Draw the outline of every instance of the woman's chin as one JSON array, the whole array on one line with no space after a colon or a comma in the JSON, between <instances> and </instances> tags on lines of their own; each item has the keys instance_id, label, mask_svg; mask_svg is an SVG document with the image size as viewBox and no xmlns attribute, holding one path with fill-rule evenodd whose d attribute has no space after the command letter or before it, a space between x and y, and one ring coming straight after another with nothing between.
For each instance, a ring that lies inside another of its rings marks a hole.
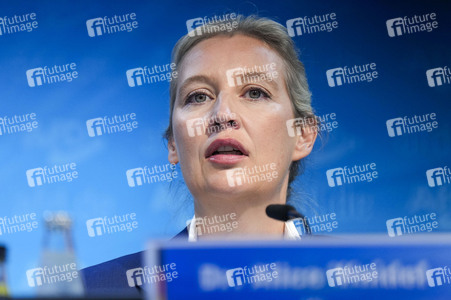
<instances>
[{"instance_id":1,"label":"woman's chin","mask_svg":"<svg viewBox=\"0 0 451 300\"><path fill-rule=\"evenodd\" d=\"M207 182L207 185L205 190L212 194L212 197L218 197L223 198L221 197L233 198L238 197L238 198L254 196L261 191L263 187L259 186L258 184L252 185L240 182L236 182L232 185L230 181L226 181L222 180L212 181Z\"/></svg>"},{"instance_id":2,"label":"woman's chin","mask_svg":"<svg viewBox=\"0 0 451 300\"><path fill-rule=\"evenodd\" d=\"M244 197L251 197L261 193L268 193L271 188L274 188L273 184L268 182L249 182L246 176L244 176L242 168L228 168L224 169L208 168L202 173L204 182L195 186L202 186L201 190L205 193L211 194L214 197L231 197L241 195Z\"/></svg>"}]
</instances>

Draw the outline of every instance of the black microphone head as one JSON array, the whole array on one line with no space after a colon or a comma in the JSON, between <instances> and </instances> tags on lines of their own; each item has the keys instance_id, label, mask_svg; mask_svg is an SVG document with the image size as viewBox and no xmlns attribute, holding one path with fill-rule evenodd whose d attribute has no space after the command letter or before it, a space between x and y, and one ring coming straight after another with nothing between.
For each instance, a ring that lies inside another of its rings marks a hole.
<instances>
[{"instance_id":1,"label":"black microphone head","mask_svg":"<svg viewBox=\"0 0 451 300\"><path fill-rule=\"evenodd\" d=\"M285 222L293 218L289 213L296 212L296 211L294 207L290 205L286 204L271 204L266 207L266 214L271 218L281 221Z\"/></svg>"},{"instance_id":2,"label":"black microphone head","mask_svg":"<svg viewBox=\"0 0 451 300\"><path fill-rule=\"evenodd\" d=\"M6 247L2 245L0 245L0 262L4 262L6 257Z\"/></svg>"}]
</instances>

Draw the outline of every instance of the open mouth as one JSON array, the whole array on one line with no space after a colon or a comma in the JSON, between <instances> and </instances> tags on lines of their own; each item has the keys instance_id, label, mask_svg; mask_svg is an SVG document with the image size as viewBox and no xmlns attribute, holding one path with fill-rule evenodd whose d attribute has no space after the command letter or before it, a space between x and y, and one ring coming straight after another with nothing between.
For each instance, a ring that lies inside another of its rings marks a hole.
<instances>
[{"instance_id":1,"label":"open mouth","mask_svg":"<svg viewBox=\"0 0 451 300\"><path fill-rule=\"evenodd\" d=\"M220 148L212 153L212 157L214 155L224 154L225 155L243 155L243 153L241 151L230 146L221 146Z\"/></svg>"},{"instance_id":2,"label":"open mouth","mask_svg":"<svg viewBox=\"0 0 451 300\"><path fill-rule=\"evenodd\" d=\"M218 139L213 142L210 145L207 149L205 155L206 158L222 155L235 156L248 156L248 152L237 140L231 139Z\"/></svg>"}]
</instances>

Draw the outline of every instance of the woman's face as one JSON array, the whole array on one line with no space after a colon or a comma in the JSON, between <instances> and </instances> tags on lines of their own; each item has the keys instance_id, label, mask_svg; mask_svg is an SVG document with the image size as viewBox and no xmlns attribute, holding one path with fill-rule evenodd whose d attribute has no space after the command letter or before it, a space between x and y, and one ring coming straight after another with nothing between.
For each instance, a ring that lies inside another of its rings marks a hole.
<instances>
[{"instance_id":1,"label":"woman's face","mask_svg":"<svg viewBox=\"0 0 451 300\"><path fill-rule=\"evenodd\" d=\"M202 41L188 52L179 66L178 81L173 116L173 139L169 144L169 162L174 163L180 162L184 179L195 199L210 195L222 198L237 195L267 196L286 190L290 163L309 155L317 133L306 134L292 137L288 134L286 121L294 118L294 112L285 85L283 61L278 54L261 41L242 35L236 35L232 37L219 36ZM242 177L241 173L233 174L235 168L243 168L249 176L260 175L249 181ZM238 70L231 69L244 68L244 74ZM263 73L258 75L255 71Z\"/></svg>"}]
</instances>

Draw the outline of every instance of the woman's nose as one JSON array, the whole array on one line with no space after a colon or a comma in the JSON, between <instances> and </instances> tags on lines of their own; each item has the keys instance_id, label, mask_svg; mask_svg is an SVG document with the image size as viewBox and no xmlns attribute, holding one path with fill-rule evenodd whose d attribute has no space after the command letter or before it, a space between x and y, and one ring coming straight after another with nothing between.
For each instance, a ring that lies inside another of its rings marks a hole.
<instances>
[{"instance_id":1,"label":"woman's nose","mask_svg":"<svg viewBox=\"0 0 451 300\"><path fill-rule=\"evenodd\" d=\"M239 126L239 118L236 112L235 108L235 104L231 98L231 96L227 97L220 95L217 99L213 107L208 120L208 127L218 127L222 130L227 129L237 129Z\"/></svg>"}]
</instances>

